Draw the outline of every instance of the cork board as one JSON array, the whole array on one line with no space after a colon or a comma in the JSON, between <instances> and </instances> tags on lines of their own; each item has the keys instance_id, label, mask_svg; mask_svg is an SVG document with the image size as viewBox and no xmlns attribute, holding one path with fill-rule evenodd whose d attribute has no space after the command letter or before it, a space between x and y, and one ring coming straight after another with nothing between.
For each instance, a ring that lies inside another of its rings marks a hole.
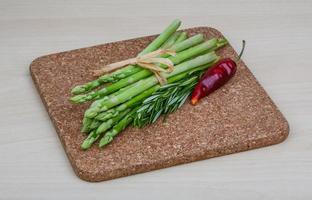
<instances>
[{"instance_id":1,"label":"cork board","mask_svg":"<svg viewBox=\"0 0 312 200\"><path fill-rule=\"evenodd\" d=\"M289 128L287 121L244 63L239 60L237 74L223 87L204 99L195 107L187 103L175 113L170 115L164 124L161 119L154 124L142 129L130 127L121 134L109 145L103 149L98 148L96 143L89 151L81 151L80 145L86 136L80 132L81 123L84 111L90 104L73 105L67 100L70 96L70 90L73 86L93 79L91 71L102 63L110 63L136 56L155 36L149 36L140 38L116 42L85 48L43 56L36 59L30 64L30 70L32 77L72 166L75 172L81 179L93 182L107 180L176 165L271 145L281 142L288 136ZM207 39L222 36L220 32L212 28L204 27L186 29L190 36L199 33L203 33ZM216 53L222 57L237 57L236 51L229 45Z\"/></svg>"}]
</instances>

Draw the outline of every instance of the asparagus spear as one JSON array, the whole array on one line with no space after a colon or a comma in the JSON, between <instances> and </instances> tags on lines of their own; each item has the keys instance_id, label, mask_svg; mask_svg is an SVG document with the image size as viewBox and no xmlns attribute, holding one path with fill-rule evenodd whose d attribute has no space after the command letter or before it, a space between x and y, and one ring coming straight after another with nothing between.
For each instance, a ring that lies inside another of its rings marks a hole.
<instances>
[{"instance_id":1,"label":"asparagus spear","mask_svg":"<svg viewBox=\"0 0 312 200\"><path fill-rule=\"evenodd\" d=\"M154 76L152 76L145 79L139 81L133 84L133 87L122 93L117 95L112 98L100 102L95 106L90 108L85 112L85 116L90 118L94 118L99 113L102 111L105 111L113 107L131 99L133 97L139 94L153 86L157 84L158 82L157 78ZM217 59L218 59L218 56L214 53L216 52L210 52L210 53L199 56L191 60L187 61L175 66L174 70L170 73L163 73L163 75L167 78L173 77L173 76L195 68L212 62Z\"/></svg>"},{"instance_id":2,"label":"asparagus spear","mask_svg":"<svg viewBox=\"0 0 312 200\"><path fill-rule=\"evenodd\" d=\"M130 109L124 111L117 116L116 117L104 122L102 122L100 126L95 130L93 130L83 142L81 146L81 148L85 150L91 147L91 146L101 135L103 133L109 129L115 124L123 118L126 114L130 112Z\"/></svg>"},{"instance_id":3,"label":"asparagus spear","mask_svg":"<svg viewBox=\"0 0 312 200\"><path fill-rule=\"evenodd\" d=\"M82 127L81 132L86 133L90 132L91 129L90 128L91 123L92 125L93 119L91 118L84 117L82 123Z\"/></svg>"},{"instance_id":4,"label":"asparagus spear","mask_svg":"<svg viewBox=\"0 0 312 200\"><path fill-rule=\"evenodd\" d=\"M176 32L176 31L179 27L181 25L181 21L177 19L173 21L156 39L145 48L139 55L142 55L153 51L159 48L172 34Z\"/></svg>"},{"instance_id":5,"label":"asparagus spear","mask_svg":"<svg viewBox=\"0 0 312 200\"><path fill-rule=\"evenodd\" d=\"M171 38L170 36L169 38L166 42L162 44L160 48L163 49L167 49L173 46L174 44L181 34L181 32L175 32L172 36L171 34Z\"/></svg>"},{"instance_id":6,"label":"asparagus spear","mask_svg":"<svg viewBox=\"0 0 312 200\"><path fill-rule=\"evenodd\" d=\"M106 74L102 76L101 76L97 79L84 84L85 85L79 85L75 87L72 89L72 93L76 95L84 93L90 91L95 88L108 82L115 82L121 79L138 72L142 70L142 68L138 66L129 65L110 74ZM171 49L177 51L175 52L180 52L191 47L200 43L203 42L204 38L202 34L198 34L188 39L176 44L171 47ZM181 34L183 36L181 40L185 37ZM168 56L170 55L166 55L164 57Z\"/></svg>"},{"instance_id":7,"label":"asparagus spear","mask_svg":"<svg viewBox=\"0 0 312 200\"><path fill-rule=\"evenodd\" d=\"M91 122L90 128L91 130L96 129L104 122L102 121L101 121L93 119L92 124Z\"/></svg>"},{"instance_id":8,"label":"asparagus spear","mask_svg":"<svg viewBox=\"0 0 312 200\"><path fill-rule=\"evenodd\" d=\"M191 47L201 43L204 41L204 36L202 34L198 34L196 35L195 35L191 37L180 42L178 42L171 47L170 49L171 49L177 52L180 52ZM182 39L177 38L179 39L177 40L182 40L184 36L181 34L182 35Z\"/></svg>"},{"instance_id":9,"label":"asparagus spear","mask_svg":"<svg viewBox=\"0 0 312 200\"><path fill-rule=\"evenodd\" d=\"M97 99L98 99L114 92L121 88L147 77L153 74L152 73L151 71L146 69L144 69L139 72L117 82L113 84L103 88L97 91L93 91L87 94L73 96L70 100L74 103L81 103L92 100ZM175 65L180 63L195 56L199 55L213 48L218 45L218 40L214 38L201 44L197 45L196 46L183 51L176 54L176 56L171 56L167 59L170 59Z\"/></svg>"},{"instance_id":10,"label":"asparagus spear","mask_svg":"<svg viewBox=\"0 0 312 200\"><path fill-rule=\"evenodd\" d=\"M187 39L187 33L186 32L182 32L181 34L177 39L175 43L175 44L178 43L179 43Z\"/></svg>"},{"instance_id":11,"label":"asparagus spear","mask_svg":"<svg viewBox=\"0 0 312 200\"><path fill-rule=\"evenodd\" d=\"M112 129L111 129L107 132L105 134L102 138L99 143L99 147L103 147L111 142L116 135L117 135L129 125L133 120L134 113L136 112L139 107L137 107L130 112L122 119L115 125L114 125Z\"/></svg>"},{"instance_id":12,"label":"asparagus spear","mask_svg":"<svg viewBox=\"0 0 312 200\"><path fill-rule=\"evenodd\" d=\"M154 40L138 55L143 55L158 49L172 34L174 34L181 24L181 20L176 19ZM92 81L83 85L79 85L73 88L71 92L73 93L71 94L79 94L84 93L103 84L103 83L110 82L114 81L114 78L108 75L104 75L95 81ZM135 68L135 66L131 65L130 65L126 68L124 68L115 72L115 74L121 73L123 71L127 71L131 68Z\"/></svg>"}]
</instances>

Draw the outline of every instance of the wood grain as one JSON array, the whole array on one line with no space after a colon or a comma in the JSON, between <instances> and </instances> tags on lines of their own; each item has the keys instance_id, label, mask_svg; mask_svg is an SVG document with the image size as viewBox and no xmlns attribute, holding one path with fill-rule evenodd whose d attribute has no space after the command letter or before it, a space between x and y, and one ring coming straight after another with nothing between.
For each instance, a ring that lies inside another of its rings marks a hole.
<instances>
[{"instance_id":1,"label":"wood grain","mask_svg":"<svg viewBox=\"0 0 312 200\"><path fill-rule=\"evenodd\" d=\"M198 0L190 1L148 1L139 0L127 1L117 0L113 2L97 0L90 3L86 1L4 1L0 1L0 95L1 124L0 157L0 191L2 199L84 199L88 198L123 199L208 199L298 199L309 199L312 194L310 188L312 181L312 165L311 156L312 150L311 125L312 111L312 62L310 58L312 27L311 1L302 0L296 1L263 0L253 1ZM175 17L181 18L184 28L203 25L216 27L226 35L235 49L239 49L243 38L247 41L247 46L243 59L289 121L291 130L288 139L280 145L208 160L96 184L90 184L76 178L66 157L30 77L28 67L30 62L38 56L56 52L158 33L167 24ZM141 12L133 12L138 7Z\"/></svg>"}]
</instances>

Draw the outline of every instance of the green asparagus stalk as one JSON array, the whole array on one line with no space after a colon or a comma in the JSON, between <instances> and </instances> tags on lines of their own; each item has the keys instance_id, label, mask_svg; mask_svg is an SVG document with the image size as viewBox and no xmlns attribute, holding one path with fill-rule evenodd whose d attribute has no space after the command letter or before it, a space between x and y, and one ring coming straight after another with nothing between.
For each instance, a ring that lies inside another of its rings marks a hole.
<instances>
[{"instance_id":1,"label":"green asparagus stalk","mask_svg":"<svg viewBox=\"0 0 312 200\"><path fill-rule=\"evenodd\" d=\"M103 88L97 91L93 91L87 94L73 96L70 100L74 103L84 103L84 102L92 100L101 98L116 91L121 88L138 81L151 75L153 75L152 74L151 70L144 69L139 72L117 82L113 84ZM214 38L210 40L183 51L176 54L176 56L171 56L167 59L170 59L175 65L180 63L186 60L201 54L213 48L218 45L218 40Z\"/></svg>"},{"instance_id":2,"label":"green asparagus stalk","mask_svg":"<svg viewBox=\"0 0 312 200\"><path fill-rule=\"evenodd\" d=\"M193 47L178 53L176 56L172 56L168 58L176 65L184 61L197 56L204 52L206 52L213 48L215 48L218 44L218 40L215 38L212 39L207 41L201 44L199 44Z\"/></svg>"},{"instance_id":3,"label":"green asparagus stalk","mask_svg":"<svg viewBox=\"0 0 312 200\"><path fill-rule=\"evenodd\" d=\"M114 125L112 129L111 129L107 132L105 134L101 139L99 143L99 147L103 147L110 143L113 139L116 136L128 126L133 120L134 113L136 112L139 107L137 107L130 112L122 119L115 125Z\"/></svg>"},{"instance_id":4,"label":"green asparagus stalk","mask_svg":"<svg viewBox=\"0 0 312 200\"><path fill-rule=\"evenodd\" d=\"M202 34L199 34L195 35L191 37L180 42L178 42L171 47L170 49L171 49L178 53L179 52L183 51L187 49L203 42L204 40L204 36ZM182 34L181 35L184 37ZM184 38L180 39L181 40Z\"/></svg>"},{"instance_id":5,"label":"green asparagus stalk","mask_svg":"<svg viewBox=\"0 0 312 200\"><path fill-rule=\"evenodd\" d=\"M211 51L215 51L224 46L229 42L224 38L218 38L217 45L214 46L214 47L207 51L207 52Z\"/></svg>"},{"instance_id":6,"label":"green asparagus stalk","mask_svg":"<svg viewBox=\"0 0 312 200\"><path fill-rule=\"evenodd\" d=\"M181 42L187 39L187 33L186 32L182 32L178 38L177 39L175 43L176 44Z\"/></svg>"},{"instance_id":7,"label":"green asparagus stalk","mask_svg":"<svg viewBox=\"0 0 312 200\"><path fill-rule=\"evenodd\" d=\"M174 34L181 24L181 20L176 19L155 39L138 55L143 55L150 52L157 50L170 36ZM83 85L79 85L73 88L71 92L76 95L77 94L81 94L91 90L105 83L114 81L114 78L108 75L104 75L95 81L92 81L87 83ZM129 68L135 68L135 66L129 64L128 69L122 69L115 72L116 75L124 70L125 71L129 70Z\"/></svg>"},{"instance_id":8,"label":"green asparagus stalk","mask_svg":"<svg viewBox=\"0 0 312 200\"><path fill-rule=\"evenodd\" d=\"M105 111L113 107L129 100L135 96L139 94L153 86L157 84L158 82L157 78L154 76L152 76L134 83L133 87L122 93L117 95L112 98L100 102L95 106L90 108L85 112L85 116L91 118L93 118L100 113L100 112ZM199 56L191 60L186 61L180 64L175 66L174 70L170 73L163 73L164 77L168 78L172 77L176 75L206 64L210 63L219 58L218 57L215 53L216 52L210 52L210 53Z\"/></svg>"},{"instance_id":9,"label":"green asparagus stalk","mask_svg":"<svg viewBox=\"0 0 312 200\"><path fill-rule=\"evenodd\" d=\"M159 36L143 50L139 55L143 55L147 53L151 52L158 49L172 34L176 32L176 31L179 27L181 25L181 21L177 19L173 21Z\"/></svg>"},{"instance_id":10,"label":"green asparagus stalk","mask_svg":"<svg viewBox=\"0 0 312 200\"><path fill-rule=\"evenodd\" d=\"M82 127L81 132L86 133L90 132L91 131L90 127L94 119L90 118L84 117L82 123Z\"/></svg>"},{"instance_id":11,"label":"green asparagus stalk","mask_svg":"<svg viewBox=\"0 0 312 200\"><path fill-rule=\"evenodd\" d=\"M103 121L96 120L94 119L91 124L90 127L91 130L98 128L103 122Z\"/></svg>"},{"instance_id":12,"label":"green asparagus stalk","mask_svg":"<svg viewBox=\"0 0 312 200\"><path fill-rule=\"evenodd\" d=\"M101 121L105 121L118 115L120 111L119 111L120 109L113 108L109 110L98 114L94 119L97 120ZM119 106L122 106L121 110L124 109L122 108L127 106L123 106L125 105L123 104ZM136 103L139 101L134 102ZM146 93L146 92L147 91L143 92Z\"/></svg>"},{"instance_id":13,"label":"green asparagus stalk","mask_svg":"<svg viewBox=\"0 0 312 200\"><path fill-rule=\"evenodd\" d=\"M91 90L108 82L115 82L119 80L127 77L142 70L142 68L138 66L129 65L110 74L106 74L102 76L101 76L97 79L89 82L83 85L79 85L73 88L72 93L76 95L91 91ZM181 42L177 43L170 48L171 49L177 52L177 53L196 45L203 42L204 38L202 34L198 34L194 36ZM164 55L164 57L168 57L170 55ZM183 35L185 34L180 34L183 36L181 40L182 40L184 36Z\"/></svg>"},{"instance_id":14,"label":"green asparagus stalk","mask_svg":"<svg viewBox=\"0 0 312 200\"><path fill-rule=\"evenodd\" d=\"M101 135L103 133L109 129L115 124L123 118L126 114L130 112L130 109L124 111L117 116L116 117L104 122L102 122L100 126L95 130L93 130L83 142L81 146L81 148L85 150L91 147L91 146Z\"/></svg>"},{"instance_id":15,"label":"green asparagus stalk","mask_svg":"<svg viewBox=\"0 0 312 200\"><path fill-rule=\"evenodd\" d=\"M99 127L103 121L101 121L94 119L85 117L84 116L83 121L86 121L86 123L83 123L82 127L81 132L85 133L89 133L93 130Z\"/></svg>"},{"instance_id":16,"label":"green asparagus stalk","mask_svg":"<svg viewBox=\"0 0 312 200\"><path fill-rule=\"evenodd\" d=\"M171 35L167 41L161 45L160 49L167 49L173 46L174 44L181 34L181 32L176 32L172 35Z\"/></svg>"}]
</instances>

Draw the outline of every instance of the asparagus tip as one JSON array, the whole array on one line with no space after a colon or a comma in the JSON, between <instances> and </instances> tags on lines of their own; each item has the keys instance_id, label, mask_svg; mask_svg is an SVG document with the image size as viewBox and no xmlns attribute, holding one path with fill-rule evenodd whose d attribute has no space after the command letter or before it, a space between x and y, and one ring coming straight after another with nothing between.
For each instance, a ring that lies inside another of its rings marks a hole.
<instances>
[{"instance_id":1,"label":"asparagus tip","mask_svg":"<svg viewBox=\"0 0 312 200\"><path fill-rule=\"evenodd\" d=\"M103 147L110 143L113 139L111 136L106 136L108 135L105 136L101 139L99 143L99 147Z\"/></svg>"},{"instance_id":2,"label":"asparagus tip","mask_svg":"<svg viewBox=\"0 0 312 200\"><path fill-rule=\"evenodd\" d=\"M72 87L71 93L74 95L76 95L86 92L86 91L85 87L78 85L80 86L77 86L73 88Z\"/></svg>"},{"instance_id":3,"label":"asparagus tip","mask_svg":"<svg viewBox=\"0 0 312 200\"><path fill-rule=\"evenodd\" d=\"M96 117L96 116L98 113L98 111L94 109L91 108L89 109L85 112L85 117L92 118Z\"/></svg>"},{"instance_id":4,"label":"asparagus tip","mask_svg":"<svg viewBox=\"0 0 312 200\"><path fill-rule=\"evenodd\" d=\"M178 23L179 25L183 22L179 19L176 19L172 22L174 23Z\"/></svg>"},{"instance_id":5,"label":"asparagus tip","mask_svg":"<svg viewBox=\"0 0 312 200\"><path fill-rule=\"evenodd\" d=\"M85 95L77 95L75 96L74 96L69 99L70 101L71 102L77 104L81 103L82 97Z\"/></svg>"},{"instance_id":6,"label":"asparagus tip","mask_svg":"<svg viewBox=\"0 0 312 200\"><path fill-rule=\"evenodd\" d=\"M89 142L89 140L85 140L81 145L81 147L84 151L85 150L89 149L92 143Z\"/></svg>"},{"instance_id":7,"label":"asparagus tip","mask_svg":"<svg viewBox=\"0 0 312 200\"><path fill-rule=\"evenodd\" d=\"M89 131L88 128L89 127L83 126L81 129L82 134L83 133L87 133Z\"/></svg>"}]
</instances>

